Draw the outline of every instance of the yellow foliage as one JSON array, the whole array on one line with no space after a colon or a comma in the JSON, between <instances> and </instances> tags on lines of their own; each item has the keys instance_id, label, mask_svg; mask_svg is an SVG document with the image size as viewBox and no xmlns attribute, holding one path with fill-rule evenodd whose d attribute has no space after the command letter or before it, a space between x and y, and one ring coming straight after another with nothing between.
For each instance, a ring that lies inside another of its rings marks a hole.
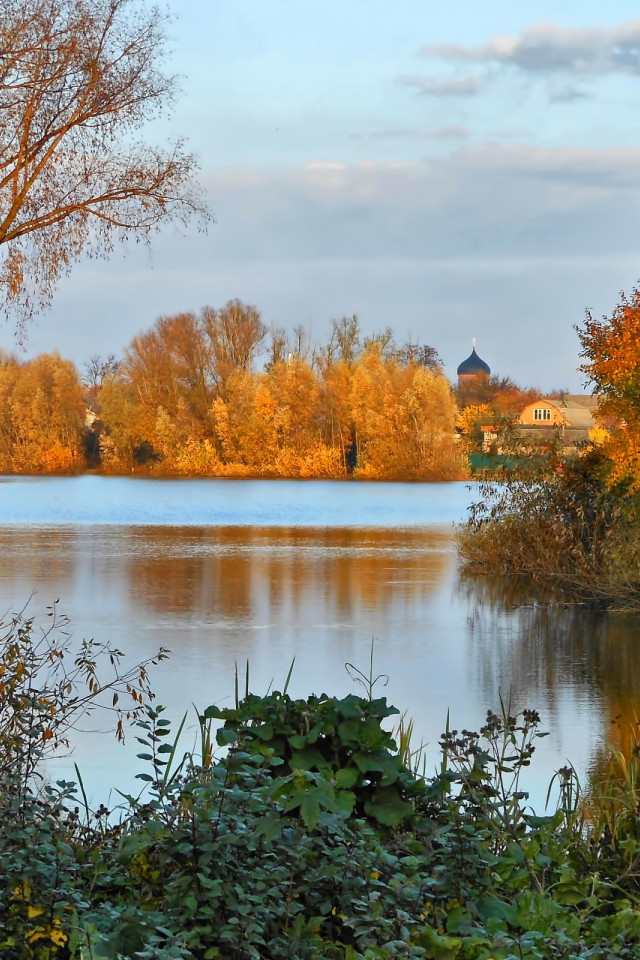
<instances>
[{"instance_id":1,"label":"yellow foliage","mask_svg":"<svg viewBox=\"0 0 640 960\"><path fill-rule=\"evenodd\" d=\"M381 479L455 479L466 476L466 462L456 446L455 405L450 386L441 372L413 363L398 363L375 342L348 363L326 357L314 367L298 354L286 360L275 358L264 372L254 374L246 364L227 370L215 397L204 410L202 403L206 390L189 386L191 400L181 394L182 384L196 383L195 369L186 377L186 352L176 347L170 363L164 355L166 338L188 342L193 330L184 318L179 324L159 324L153 334L137 339L126 360L126 377L110 383L103 417L109 434L101 442L105 469L115 469L132 459L135 447L143 437L162 459L144 469L196 476L262 476L344 478L353 468L357 453L357 476Z\"/></svg>"},{"instance_id":2,"label":"yellow foliage","mask_svg":"<svg viewBox=\"0 0 640 960\"><path fill-rule=\"evenodd\" d=\"M603 446L610 438L610 431L600 425L596 425L588 431L588 437L590 442L595 446Z\"/></svg>"},{"instance_id":3,"label":"yellow foliage","mask_svg":"<svg viewBox=\"0 0 640 960\"><path fill-rule=\"evenodd\" d=\"M59 948L64 946L68 939L62 928L60 918L54 917L50 924L39 926L29 931L26 936L27 943L32 944L42 940L48 940L52 946L54 953Z\"/></svg>"},{"instance_id":4,"label":"yellow foliage","mask_svg":"<svg viewBox=\"0 0 640 960\"><path fill-rule=\"evenodd\" d=\"M462 434L468 436L472 434L479 425L483 425L481 421L486 420L487 416L492 417L491 407L487 404L482 404L478 405L469 405L459 412L456 418L455 426Z\"/></svg>"},{"instance_id":5,"label":"yellow foliage","mask_svg":"<svg viewBox=\"0 0 640 960\"><path fill-rule=\"evenodd\" d=\"M222 465L213 441L207 438L203 440L188 438L185 444L179 447L174 453L173 458L167 465L183 475L188 476L220 476Z\"/></svg>"},{"instance_id":6,"label":"yellow foliage","mask_svg":"<svg viewBox=\"0 0 640 960\"><path fill-rule=\"evenodd\" d=\"M84 440L84 407L80 382L74 365L55 354L42 355L25 363L0 358L0 469L10 472L40 473L45 472L64 472L80 466Z\"/></svg>"},{"instance_id":7,"label":"yellow foliage","mask_svg":"<svg viewBox=\"0 0 640 960\"><path fill-rule=\"evenodd\" d=\"M442 374L417 366L402 367L392 362L383 363L379 355L373 351L355 369L352 386L352 409L358 437L358 476L369 479L457 479L466 475L465 462L456 449L455 428L455 403L448 383Z\"/></svg>"},{"instance_id":8,"label":"yellow foliage","mask_svg":"<svg viewBox=\"0 0 640 960\"><path fill-rule=\"evenodd\" d=\"M341 453L339 449L329 447L324 444L319 444L306 453L301 469L300 476L304 478L317 478L338 479L344 475L344 471Z\"/></svg>"},{"instance_id":9,"label":"yellow foliage","mask_svg":"<svg viewBox=\"0 0 640 960\"><path fill-rule=\"evenodd\" d=\"M77 455L67 446L62 445L59 441L55 441L52 445L43 451L41 461L42 466L45 472L50 473L62 472L70 470L77 462Z\"/></svg>"}]
</instances>

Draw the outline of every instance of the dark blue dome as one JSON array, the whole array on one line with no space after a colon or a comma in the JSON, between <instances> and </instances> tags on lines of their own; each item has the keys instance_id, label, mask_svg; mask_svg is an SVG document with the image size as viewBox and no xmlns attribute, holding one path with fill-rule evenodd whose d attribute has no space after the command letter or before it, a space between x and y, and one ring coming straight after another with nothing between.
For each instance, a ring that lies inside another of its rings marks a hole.
<instances>
[{"instance_id":1,"label":"dark blue dome","mask_svg":"<svg viewBox=\"0 0 640 960\"><path fill-rule=\"evenodd\" d=\"M457 376L474 376L480 374L490 375L491 371L489 365L478 356L474 347L470 356L466 359L457 367Z\"/></svg>"}]
</instances>

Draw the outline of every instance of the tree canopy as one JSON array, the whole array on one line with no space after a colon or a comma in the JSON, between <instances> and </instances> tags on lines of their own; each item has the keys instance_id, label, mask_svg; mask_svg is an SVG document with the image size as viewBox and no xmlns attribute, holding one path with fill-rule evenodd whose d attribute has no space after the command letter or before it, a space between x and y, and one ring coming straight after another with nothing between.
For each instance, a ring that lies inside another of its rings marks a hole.
<instances>
[{"instance_id":1,"label":"tree canopy","mask_svg":"<svg viewBox=\"0 0 640 960\"><path fill-rule=\"evenodd\" d=\"M185 221L194 214L207 219L207 212L193 178L197 163L179 139L166 148L151 147L139 139L142 128L150 120L164 114L173 102L176 81L162 71L165 18L156 8L148 8L142 0L3 0L0 16L0 309L14 317L21 333L28 318L51 299L59 277L68 272L81 255L108 256L116 242L131 235L143 239L168 220Z\"/></svg>"},{"instance_id":2,"label":"tree canopy","mask_svg":"<svg viewBox=\"0 0 640 960\"><path fill-rule=\"evenodd\" d=\"M609 317L595 318L588 310L584 325L576 328L582 348L580 355L585 361L580 368L593 384L598 398L599 420L610 423L611 433L605 444L605 451L614 463L613 480L631 479L636 487L640 481L640 289L635 288L629 296L622 294L620 302Z\"/></svg>"}]
</instances>

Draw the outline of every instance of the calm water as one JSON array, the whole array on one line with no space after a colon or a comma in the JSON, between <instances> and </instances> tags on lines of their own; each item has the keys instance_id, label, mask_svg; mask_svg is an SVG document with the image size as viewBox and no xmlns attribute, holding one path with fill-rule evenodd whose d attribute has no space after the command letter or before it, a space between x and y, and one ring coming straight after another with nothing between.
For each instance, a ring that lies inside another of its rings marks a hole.
<instances>
[{"instance_id":1,"label":"calm water","mask_svg":"<svg viewBox=\"0 0 640 960\"><path fill-rule=\"evenodd\" d=\"M635 621L595 617L577 608L549 611L536 607L507 606L501 585L464 583L459 576L452 525L463 519L474 492L465 484L375 484L268 481L170 481L91 477L73 478L5 478L0 481L0 612L6 616L22 608L33 592L28 609L39 618L53 601L70 617L73 637L107 640L124 650L132 664L165 645L173 655L153 673L157 699L177 721L188 708L231 702L235 664L250 663L252 690L258 693L283 685L291 660L296 659L290 692L298 696L321 691L343 695L355 689L344 665L349 661L366 672L373 640L376 673L389 675L386 688L377 690L413 718L418 737L427 743L428 768L437 763L437 741L449 709L453 726L478 728L488 707L497 708L500 691L516 705L538 708L551 735L542 742L527 785L540 809L551 773L569 759L584 772L616 716L633 716L640 668ZM111 785L129 790L139 766L132 737L124 749L96 729L78 737L73 755L95 800L104 801ZM69 773L71 762L67 758L52 773ZM187 746L196 734L190 718Z\"/></svg>"}]
</instances>

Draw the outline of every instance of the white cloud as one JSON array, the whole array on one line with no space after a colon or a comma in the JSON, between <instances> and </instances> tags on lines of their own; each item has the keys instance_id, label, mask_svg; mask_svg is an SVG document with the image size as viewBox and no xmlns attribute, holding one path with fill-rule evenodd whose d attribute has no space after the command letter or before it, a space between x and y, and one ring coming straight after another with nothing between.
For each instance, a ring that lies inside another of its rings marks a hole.
<instances>
[{"instance_id":1,"label":"white cloud","mask_svg":"<svg viewBox=\"0 0 640 960\"><path fill-rule=\"evenodd\" d=\"M470 136L470 130L465 127L454 125L448 125L432 129L410 128L393 128L374 131L366 135L361 134L353 135L359 139L388 140L430 141L439 140L467 140Z\"/></svg>"},{"instance_id":2,"label":"white cloud","mask_svg":"<svg viewBox=\"0 0 640 960\"><path fill-rule=\"evenodd\" d=\"M489 143L465 147L446 157L429 156L420 162L401 164L370 163L349 165L313 164L295 171L268 171L250 181L235 171L210 176L211 205L219 223L210 231L217 256L226 259L337 258L433 257L569 255L573 256L635 251L640 247L636 225L640 218L640 149L536 148L526 144L499 145Z\"/></svg>"},{"instance_id":3,"label":"white cloud","mask_svg":"<svg viewBox=\"0 0 640 960\"><path fill-rule=\"evenodd\" d=\"M441 98L454 97L468 97L477 95L485 86L485 80L477 76L454 77L450 78L426 77L415 75L404 75L399 78L401 83L417 88L421 95Z\"/></svg>"},{"instance_id":4,"label":"white cloud","mask_svg":"<svg viewBox=\"0 0 640 960\"><path fill-rule=\"evenodd\" d=\"M458 161L476 171L541 178L563 184L568 191L580 191L586 187L602 190L621 192L640 190L640 148L627 147L592 149L576 147L540 148L525 144L516 144L500 146L493 144L480 144L458 154Z\"/></svg>"},{"instance_id":5,"label":"white cloud","mask_svg":"<svg viewBox=\"0 0 640 960\"><path fill-rule=\"evenodd\" d=\"M593 99L593 95L582 89L570 84L560 84L555 81L552 81L547 84L547 91L550 103L571 103L576 101Z\"/></svg>"},{"instance_id":6,"label":"white cloud","mask_svg":"<svg viewBox=\"0 0 640 960\"><path fill-rule=\"evenodd\" d=\"M567 28L551 22L533 24L524 29L520 35L494 36L487 44L476 46L465 46L454 44L427 44L420 52L428 58L436 57L453 63L468 63L510 65L530 74L557 72L581 75L615 73L640 74L640 18L609 29L601 27Z\"/></svg>"},{"instance_id":7,"label":"white cloud","mask_svg":"<svg viewBox=\"0 0 640 960\"><path fill-rule=\"evenodd\" d=\"M449 157L431 157L409 164L315 162L298 169L210 171L206 179L216 220L206 236L194 234L182 239L170 233L154 239L151 270L145 252L132 248L130 257L79 269L63 284L52 315L43 317L33 336L33 349L57 349L81 362L94 353L118 352L136 333L150 327L158 315L223 303L235 296L257 305L266 319L293 329L297 322L311 328L314 339L324 338L331 317L358 312L368 333L390 324L402 338L410 335L437 348L451 371L466 356L472 336L478 337L480 352L496 372L548 388L565 385L577 392L578 345L571 325L581 322L586 305L598 313L612 310L621 288L629 289L640 276L640 149L536 149L526 144L465 146ZM53 344L45 341L47 329L53 330Z\"/></svg>"}]
</instances>

